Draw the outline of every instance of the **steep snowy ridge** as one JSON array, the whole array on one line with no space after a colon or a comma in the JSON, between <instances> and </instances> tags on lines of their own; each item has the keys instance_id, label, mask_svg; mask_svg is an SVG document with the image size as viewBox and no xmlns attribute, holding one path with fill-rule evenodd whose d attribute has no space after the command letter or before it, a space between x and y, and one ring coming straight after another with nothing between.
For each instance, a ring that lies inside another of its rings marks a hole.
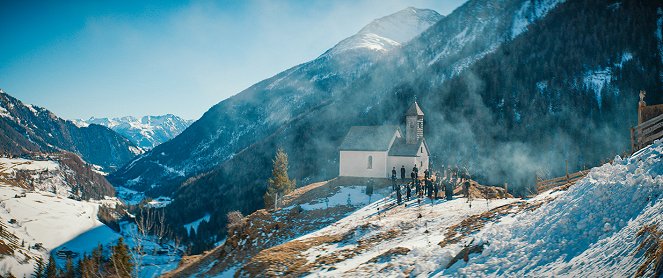
<instances>
[{"instance_id":1,"label":"steep snowy ridge","mask_svg":"<svg viewBox=\"0 0 663 278\"><path fill-rule=\"evenodd\" d=\"M355 35L343 40L323 55L336 55L347 51L359 49L368 49L374 51L387 52L407 42L440 20L443 16L432 10L409 7L393 14L375 20L363 28Z\"/></svg>"},{"instance_id":2,"label":"steep snowy ridge","mask_svg":"<svg viewBox=\"0 0 663 278\"><path fill-rule=\"evenodd\" d=\"M117 132L128 139L137 146L145 150L151 149L162 143L171 139L178 135L188 127L194 121L190 120L186 120L171 114L157 116L145 116L138 118L131 116L116 118L91 118L87 120L72 120L79 126L89 126L89 124L95 124L105 126Z\"/></svg>"},{"instance_id":3,"label":"steep snowy ridge","mask_svg":"<svg viewBox=\"0 0 663 278\"><path fill-rule=\"evenodd\" d=\"M535 211L517 216L511 223L496 226L478 238L478 242L487 244L485 250L478 256L470 260L469 264L457 270L459 275L477 273L504 275L508 274L534 276L552 275L557 276L582 277L632 276L644 260L643 254L634 252L643 239L636 237L636 233L646 225L658 225L659 229L663 228L663 156L663 143L660 139L652 145L625 159L618 157L611 163L593 169L587 177L573 186L565 194Z\"/></svg>"}]
</instances>

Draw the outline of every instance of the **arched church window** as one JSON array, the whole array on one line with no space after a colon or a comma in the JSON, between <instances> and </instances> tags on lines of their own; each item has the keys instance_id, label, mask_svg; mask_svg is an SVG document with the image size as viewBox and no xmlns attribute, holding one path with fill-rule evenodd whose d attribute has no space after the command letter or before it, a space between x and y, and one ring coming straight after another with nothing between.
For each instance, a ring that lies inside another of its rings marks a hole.
<instances>
[{"instance_id":1,"label":"arched church window","mask_svg":"<svg viewBox=\"0 0 663 278\"><path fill-rule=\"evenodd\" d=\"M368 163L367 167L368 169L372 169L372 167L373 157L369 155L368 158Z\"/></svg>"}]
</instances>

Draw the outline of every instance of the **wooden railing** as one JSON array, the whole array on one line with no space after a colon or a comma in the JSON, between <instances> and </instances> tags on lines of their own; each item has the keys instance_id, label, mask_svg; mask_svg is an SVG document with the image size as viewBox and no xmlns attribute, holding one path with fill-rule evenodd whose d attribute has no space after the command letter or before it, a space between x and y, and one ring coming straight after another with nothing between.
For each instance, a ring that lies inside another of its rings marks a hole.
<instances>
[{"instance_id":1,"label":"wooden railing","mask_svg":"<svg viewBox=\"0 0 663 278\"><path fill-rule=\"evenodd\" d=\"M537 193L540 193L549 190L553 188L565 186L569 186L573 184L586 176L589 172L589 170L585 170L574 173L568 174L564 176L556 178L545 180L541 179L537 177L536 185Z\"/></svg>"},{"instance_id":2,"label":"wooden railing","mask_svg":"<svg viewBox=\"0 0 663 278\"><path fill-rule=\"evenodd\" d=\"M642 123L631 129L631 137L632 151L634 152L650 144L655 140L663 137L663 113Z\"/></svg>"}]
</instances>

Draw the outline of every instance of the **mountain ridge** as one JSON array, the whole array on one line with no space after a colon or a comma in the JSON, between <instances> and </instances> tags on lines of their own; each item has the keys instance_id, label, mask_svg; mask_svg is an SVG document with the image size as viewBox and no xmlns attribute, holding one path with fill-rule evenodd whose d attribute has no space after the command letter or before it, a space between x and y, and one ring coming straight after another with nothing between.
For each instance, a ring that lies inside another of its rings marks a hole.
<instances>
[{"instance_id":1,"label":"mountain ridge","mask_svg":"<svg viewBox=\"0 0 663 278\"><path fill-rule=\"evenodd\" d=\"M5 154L12 155L25 155L37 152L51 152L68 151L78 154L87 162L101 166L107 171L121 166L142 151L128 140L115 132L105 127L97 125L92 125L82 128L69 121L62 119L47 109L32 105L26 104L0 89L0 131L0 151Z\"/></svg>"},{"instance_id":2,"label":"mountain ridge","mask_svg":"<svg viewBox=\"0 0 663 278\"><path fill-rule=\"evenodd\" d=\"M124 136L137 146L145 150L151 149L162 143L167 141L178 135L188 127L194 120L186 120L172 114L161 115L151 116L149 115L138 118L133 116L129 116L109 118L98 118L92 117L86 120L77 119L71 121L80 127L89 126L89 124L95 124L105 126Z\"/></svg>"}]
</instances>

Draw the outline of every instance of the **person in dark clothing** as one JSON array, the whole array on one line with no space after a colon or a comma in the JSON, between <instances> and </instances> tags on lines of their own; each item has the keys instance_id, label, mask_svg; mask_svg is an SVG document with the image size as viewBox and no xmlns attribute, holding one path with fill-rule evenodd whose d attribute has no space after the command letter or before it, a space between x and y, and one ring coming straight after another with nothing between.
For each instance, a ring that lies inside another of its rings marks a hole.
<instances>
[{"instance_id":1,"label":"person in dark clothing","mask_svg":"<svg viewBox=\"0 0 663 278\"><path fill-rule=\"evenodd\" d=\"M400 170L402 182L403 181L404 183L405 179L406 170L403 164Z\"/></svg>"},{"instance_id":2,"label":"person in dark clothing","mask_svg":"<svg viewBox=\"0 0 663 278\"><path fill-rule=\"evenodd\" d=\"M397 179L396 175L396 171L395 167L393 167L392 172L391 178L392 182L392 190L395 190L397 185L396 180Z\"/></svg>"},{"instance_id":3,"label":"person in dark clothing","mask_svg":"<svg viewBox=\"0 0 663 278\"><path fill-rule=\"evenodd\" d=\"M433 194L434 192L434 198L436 199L438 198L439 186L439 180L435 182L434 185L433 192L434 190Z\"/></svg>"},{"instance_id":4,"label":"person in dark clothing","mask_svg":"<svg viewBox=\"0 0 663 278\"><path fill-rule=\"evenodd\" d=\"M412 183L416 183L415 182L416 175L414 171L412 171L410 175L412 180Z\"/></svg>"},{"instance_id":5,"label":"person in dark clothing","mask_svg":"<svg viewBox=\"0 0 663 278\"><path fill-rule=\"evenodd\" d=\"M400 205L402 201L402 195L400 189L401 188L397 188L396 192L397 194L397 204Z\"/></svg>"},{"instance_id":6,"label":"person in dark clothing","mask_svg":"<svg viewBox=\"0 0 663 278\"><path fill-rule=\"evenodd\" d=\"M406 186L406 199L409 201L411 197L411 187L408 183Z\"/></svg>"},{"instance_id":7,"label":"person in dark clothing","mask_svg":"<svg viewBox=\"0 0 663 278\"><path fill-rule=\"evenodd\" d=\"M420 184L418 180L416 180L415 185L415 193L418 197L421 193L421 188Z\"/></svg>"},{"instance_id":8,"label":"person in dark clothing","mask_svg":"<svg viewBox=\"0 0 663 278\"><path fill-rule=\"evenodd\" d=\"M426 182L426 189L428 198L431 199L433 198L433 185L432 181L427 179Z\"/></svg>"},{"instance_id":9,"label":"person in dark clothing","mask_svg":"<svg viewBox=\"0 0 663 278\"><path fill-rule=\"evenodd\" d=\"M463 193L465 197L469 199L469 193L470 183L469 181L465 181L463 184Z\"/></svg>"},{"instance_id":10,"label":"person in dark clothing","mask_svg":"<svg viewBox=\"0 0 663 278\"><path fill-rule=\"evenodd\" d=\"M417 164L415 164L412 170L415 174L415 176L419 177L418 176L418 169L416 165Z\"/></svg>"}]
</instances>

